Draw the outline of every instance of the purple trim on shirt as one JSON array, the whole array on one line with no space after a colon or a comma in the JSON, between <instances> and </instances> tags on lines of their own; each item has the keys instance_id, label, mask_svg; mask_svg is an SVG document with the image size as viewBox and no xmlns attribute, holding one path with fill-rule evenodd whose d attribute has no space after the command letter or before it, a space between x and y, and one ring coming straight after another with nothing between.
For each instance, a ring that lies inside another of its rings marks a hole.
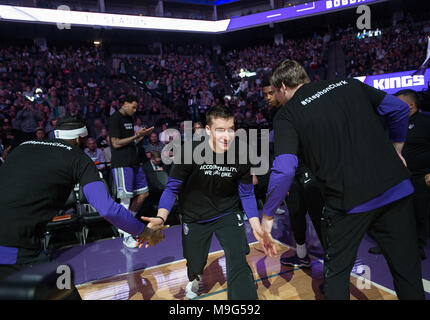
<instances>
[{"instance_id":1,"label":"purple trim on shirt","mask_svg":"<svg viewBox=\"0 0 430 320\"><path fill-rule=\"evenodd\" d=\"M295 172L298 165L298 160L296 155L290 154L281 154L274 159L273 165L272 172L270 177L268 189L266 197L266 202L263 208L263 213L269 216L273 216L274 213L279 207L286 197L291 185L294 178Z\"/></svg>"},{"instance_id":2,"label":"purple trim on shirt","mask_svg":"<svg viewBox=\"0 0 430 320\"><path fill-rule=\"evenodd\" d=\"M18 248L8 247L0 246L0 265L12 265L16 264L18 253Z\"/></svg>"},{"instance_id":3,"label":"purple trim on shirt","mask_svg":"<svg viewBox=\"0 0 430 320\"><path fill-rule=\"evenodd\" d=\"M254 185L252 184L247 184L239 183L238 189L243 208L248 218L249 219L254 217L258 217L258 209L254 191Z\"/></svg>"},{"instance_id":4,"label":"purple trim on shirt","mask_svg":"<svg viewBox=\"0 0 430 320\"><path fill-rule=\"evenodd\" d=\"M409 115L409 106L404 102L398 98L388 93L377 108L378 113L385 121L388 125L389 129L389 137L392 142L404 142L406 139L408 129Z\"/></svg>"},{"instance_id":5,"label":"purple trim on shirt","mask_svg":"<svg viewBox=\"0 0 430 320\"><path fill-rule=\"evenodd\" d=\"M198 221L197 223L204 223L216 220L225 216L232 213L233 212L228 212L226 213L211 219L202 221Z\"/></svg>"},{"instance_id":6,"label":"purple trim on shirt","mask_svg":"<svg viewBox=\"0 0 430 320\"><path fill-rule=\"evenodd\" d=\"M407 179L389 189L379 196L359 205L348 211L348 213L354 213L367 212L381 207L393 202L401 199L413 193L414 191L413 185L409 179Z\"/></svg>"},{"instance_id":7,"label":"purple trim on shirt","mask_svg":"<svg viewBox=\"0 0 430 320\"><path fill-rule=\"evenodd\" d=\"M170 212L172 209L176 200L176 198L179 192L182 185L183 181L175 179L169 177L168 181L162 194L159 203L158 209L162 208L167 210Z\"/></svg>"},{"instance_id":8,"label":"purple trim on shirt","mask_svg":"<svg viewBox=\"0 0 430 320\"><path fill-rule=\"evenodd\" d=\"M274 143L274 139L275 135L274 134L274 130L271 130L269 133L269 143Z\"/></svg>"},{"instance_id":9,"label":"purple trim on shirt","mask_svg":"<svg viewBox=\"0 0 430 320\"><path fill-rule=\"evenodd\" d=\"M86 184L83 188L83 191L89 203L97 210L100 215L112 224L122 230L134 236L138 235L144 230L145 226L142 222L138 221L130 212L121 205L115 202L106 191L105 183L98 181Z\"/></svg>"},{"instance_id":10,"label":"purple trim on shirt","mask_svg":"<svg viewBox=\"0 0 430 320\"><path fill-rule=\"evenodd\" d=\"M425 111L421 110L419 110L420 113L427 116L430 116L430 112Z\"/></svg>"}]
</instances>

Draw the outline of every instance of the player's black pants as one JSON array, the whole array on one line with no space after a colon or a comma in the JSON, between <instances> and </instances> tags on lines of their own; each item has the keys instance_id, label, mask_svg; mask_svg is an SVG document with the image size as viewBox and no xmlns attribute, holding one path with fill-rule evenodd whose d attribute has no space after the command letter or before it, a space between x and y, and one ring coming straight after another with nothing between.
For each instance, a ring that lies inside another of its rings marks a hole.
<instances>
[{"instance_id":1,"label":"player's black pants","mask_svg":"<svg viewBox=\"0 0 430 320\"><path fill-rule=\"evenodd\" d=\"M201 224L197 223L183 223L182 237L183 251L184 256L187 261L188 280L192 281L202 274L207 261L208 255L213 234L215 234L225 253L227 278L227 291L229 300L251 300L258 299L256 287L251 269L247 263L246 256L250 251L245 231L242 213L232 213L215 220Z\"/></svg>"},{"instance_id":2,"label":"player's black pants","mask_svg":"<svg viewBox=\"0 0 430 320\"><path fill-rule=\"evenodd\" d=\"M323 211L322 227L326 250L324 258L324 290L326 299L345 300L350 298L349 288L350 276L356 257L358 248L363 237L371 226L373 234L386 259L394 280L395 290L399 299L425 299L421 271L421 262L418 256L415 218L413 210L412 197L408 196L385 206L365 213L348 214L343 211L336 210L326 207Z\"/></svg>"},{"instance_id":3,"label":"player's black pants","mask_svg":"<svg viewBox=\"0 0 430 320\"><path fill-rule=\"evenodd\" d=\"M321 217L324 204L324 201L321 194L320 188L316 186L310 186L305 189L302 184L294 180L289 192L289 196L287 198L287 207L289 212L291 225L296 243L301 245L306 242L306 232L307 228L306 217L306 213L308 212L321 244L323 244L321 230Z\"/></svg>"},{"instance_id":4,"label":"player's black pants","mask_svg":"<svg viewBox=\"0 0 430 320\"><path fill-rule=\"evenodd\" d=\"M430 198L430 188L426 185L424 175L420 175L418 176L412 176L411 180L414 187L413 202L414 209L415 213L416 223L416 227L418 239L418 245L419 253L422 254L427 243L428 236L429 220Z\"/></svg>"}]
</instances>

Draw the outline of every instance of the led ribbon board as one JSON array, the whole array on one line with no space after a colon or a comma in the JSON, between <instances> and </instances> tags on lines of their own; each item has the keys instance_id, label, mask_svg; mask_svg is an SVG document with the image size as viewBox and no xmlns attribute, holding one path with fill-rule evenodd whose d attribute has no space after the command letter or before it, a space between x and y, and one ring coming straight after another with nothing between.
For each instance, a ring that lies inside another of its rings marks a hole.
<instances>
[{"instance_id":1,"label":"led ribbon board","mask_svg":"<svg viewBox=\"0 0 430 320\"><path fill-rule=\"evenodd\" d=\"M208 33L219 33L232 31L271 23L284 21L356 7L362 4L371 4L389 0L321 0L291 7L267 11L266 12L228 19L215 21L171 18L127 15L48 9L23 7L4 5L0 5L0 20L4 21L70 25L81 26L95 26L115 28L124 28L142 30L154 30L177 31Z\"/></svg>"},{"instance_id":2,"label":"led ribbon board","mask_svg":"<svg viewBox=\"0 0 430 320\"><path fill-rule=\"evenodd\" d=\"M289 20L337 11L359 6L360 5L364 5L387 1L389 0L321 0L298 5L264 12L236 18L232 18L228 26L227 31L231 31L250 27Z\"/></svg>"},{"instance_id":3,"label":"led ribbon board","mask_svg":"<svg viewBox=\"0 0 430 320\"><path fill-rule=\"evenodd\" d=\"M166 30L173 31L183 31L209 33L216 33L226 30L229 20L210 21L204 20L183 19L126 15L74 11L34 8L0 5L0 21L5 20L17 22L31 22L36 23L59 24L63 25L68 24L72 26L95 26L117 28Z\"/></svg>"}]
</instances>

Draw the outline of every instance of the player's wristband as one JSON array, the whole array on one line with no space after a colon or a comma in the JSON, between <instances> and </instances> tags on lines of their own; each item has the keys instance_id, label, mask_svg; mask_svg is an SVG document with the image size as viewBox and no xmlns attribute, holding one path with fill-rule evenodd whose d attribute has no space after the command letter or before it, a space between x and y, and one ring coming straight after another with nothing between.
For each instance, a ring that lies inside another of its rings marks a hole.
<instances>
[{"instance_id":1,"label":"player's wristband","mask_svg":"<svg viewBox=\"0 0 430 320\"><path fill-rule=\"evenodd\" d=\"M160 218L163 222L164 225L165 223L165 219L164 218L160 216L156 216L156 218Z\"/></svg>"}]
</instances>

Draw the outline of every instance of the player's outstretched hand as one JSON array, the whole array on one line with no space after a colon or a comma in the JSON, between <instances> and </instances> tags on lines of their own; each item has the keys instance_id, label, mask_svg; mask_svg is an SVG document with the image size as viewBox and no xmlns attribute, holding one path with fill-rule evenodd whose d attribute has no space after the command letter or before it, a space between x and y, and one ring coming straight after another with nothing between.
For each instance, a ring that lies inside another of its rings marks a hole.
<instances>
[{"instance_id":1,"label":"player's outstretched hand","mask_svg":"<svg viewBox=\"0 0 430 320\"><path fill-rule=\"evenodd\" d=\"M138 247L141 248L145 243L145 248L147 248L150 246L154 246L160 242L161 241L165 239L165 237L161 230L165 230L164 229L154 230L146 226L143 232L138 236L136 240L138 243ZM166 228L168 227L167 225Z\"/></svg>"},{"instance_id":2,"label":"player's outstretched hand","mask_svg":"<svg viewBox=\"0 0 430 320\"><path fill-rule=\"evenodd\" d=\"M159 217L149 217L143 216L140 218L144 221L148 222L147 227L150 228L155 231L160 230L168 229L169 225L164 225L164 221Z\"/></svg>"},{"instance_id":3,"label":"player's outstretched hand","mask_svg":"<svg viewBox=\"0 0 430 320\"><path fill-rule=\"evenodd\" d=\"M136 136L137 134L137 138L143 137L150 134L153 131L154 127L153 125L152 127L148 128L141 128L138 132L137 130Z\"/></svg>"},{"instance_id":4,"label":"player's outstretched hand","mask_svg":"<svg viewBox=\"0 0 430 320\"><path fill-rule=\"evenodd\" d=\"M273 257L277 255L276 245L275 242L270 233L263 229L258 218L253 218L249 219L253 232L254 236L260 244L262 247L265 254L266 255L270 257Z\"/></svg>"}]
</instances>

